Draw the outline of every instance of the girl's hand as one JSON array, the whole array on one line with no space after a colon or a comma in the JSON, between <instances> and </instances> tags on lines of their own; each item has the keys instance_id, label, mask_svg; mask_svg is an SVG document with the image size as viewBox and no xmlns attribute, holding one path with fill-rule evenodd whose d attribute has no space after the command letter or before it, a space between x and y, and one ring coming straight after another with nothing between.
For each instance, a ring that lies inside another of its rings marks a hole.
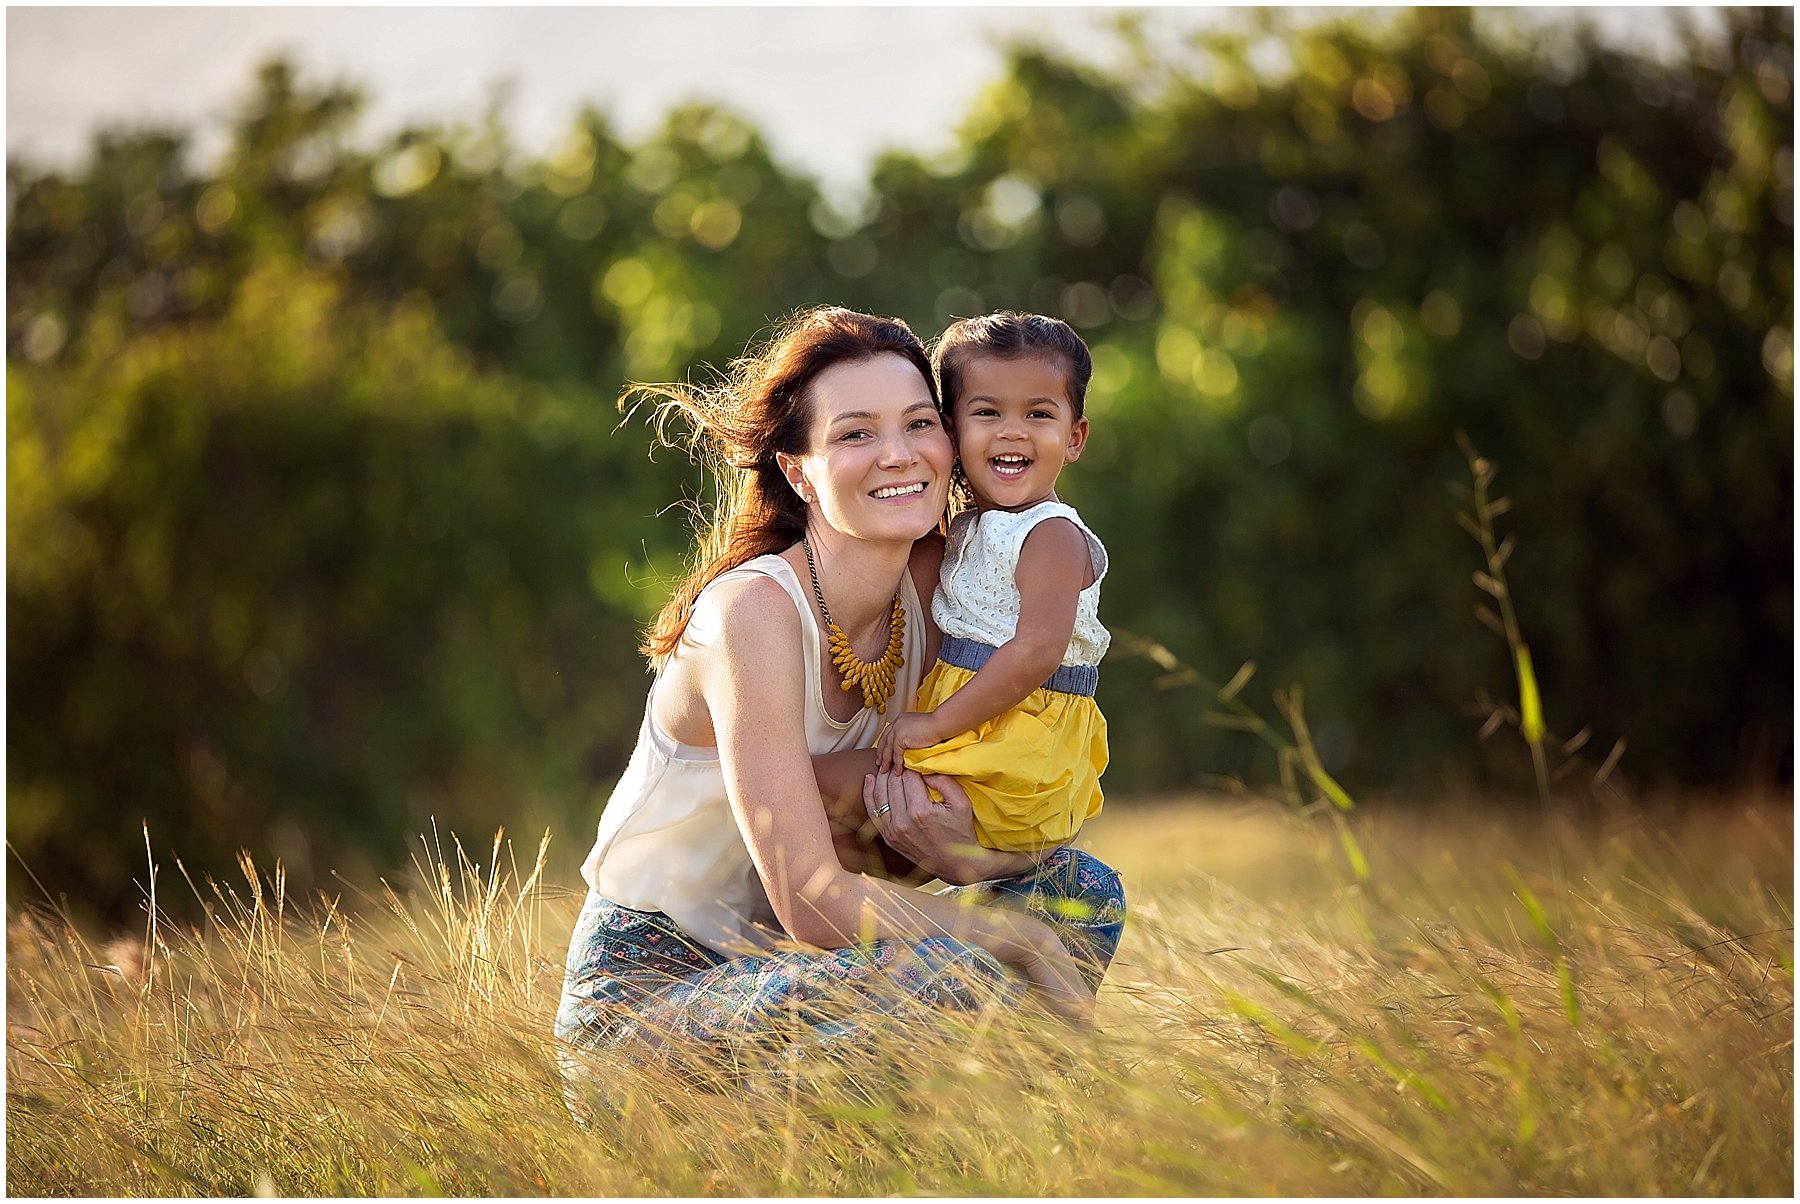
<instances>
[{"instance_id":1,"label":"girl's hand","mask_svg":"<svg viewBox=\"0 0 1800 1204\"><path fill-rule=\"evenodd\" d=\"M898 772L904 768L903 752L909 749L926 748L940 742L941 738L937 732L934 714L930 712L906 712L895 717L881 734L876 745L878 773Z\"/></svg>"}]
</instances>

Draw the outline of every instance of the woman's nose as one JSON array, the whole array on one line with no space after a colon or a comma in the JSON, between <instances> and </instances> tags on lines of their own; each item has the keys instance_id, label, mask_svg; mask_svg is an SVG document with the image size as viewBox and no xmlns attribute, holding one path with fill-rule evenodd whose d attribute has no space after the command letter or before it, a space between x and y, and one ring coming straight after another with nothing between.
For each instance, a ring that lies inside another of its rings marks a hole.
<instances>
[{"instance_id":1,"label":"woman's nose","mask_svg":"<svg viewBox=\"0 0 1800 1204\"><path fill-rule=\"evenodd\" d=\"M903 431L891 435L884 439L881 449L881 464L908 464L918 457L912 442Z\"/></svg>"}]
</instances>

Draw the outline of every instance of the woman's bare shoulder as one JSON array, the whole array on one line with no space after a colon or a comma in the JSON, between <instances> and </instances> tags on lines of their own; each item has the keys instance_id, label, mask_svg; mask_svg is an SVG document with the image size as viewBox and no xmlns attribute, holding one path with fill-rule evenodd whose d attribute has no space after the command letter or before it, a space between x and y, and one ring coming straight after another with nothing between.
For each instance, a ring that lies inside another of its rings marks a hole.
<instances>
[{"instance_id":1,"label":"woman's bare shoulder","mask_svg":"<svg viewBox=\"0 0 1800 1204\"><path fill-rule=\"evenodd\" d=\"M771 647L797 647L800 630L799 615L792 597L783 585L768 575L758 573L739 575L716 583L706 592L723 648L740 651L753 650L773 640Z\"/></svg>"},{"instance_id":2,"label":"woman's bare shoulder","mask_svg":"<svg viewBox=\"0 0 1800 1204\"><path fill-rule=\"evenodd\" d=\"M800 620L789 595L778 582L763 574L740 574L710 584L699 598L677 651L661 669L653 700L657 724L674 739L690 745L713 747L719 742L714 726L714 707L728 695L755 688L778 688L786 663L799 661Z\"/></svg>"}]
</instances>

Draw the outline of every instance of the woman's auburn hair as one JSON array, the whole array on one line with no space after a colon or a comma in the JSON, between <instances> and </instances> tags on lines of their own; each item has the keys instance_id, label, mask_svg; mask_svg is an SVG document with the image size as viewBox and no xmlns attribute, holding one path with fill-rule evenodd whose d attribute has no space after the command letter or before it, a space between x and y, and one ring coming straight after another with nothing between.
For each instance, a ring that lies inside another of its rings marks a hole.
<instances>
[{"instance_id":1,"label":"woman's auburn hair","mask_svg":"<svg viewBox=\"0 0 1800 1204\"><path fill-rule=\"evenodd\" d=\"M864 361L885 353L903 356L918 369L936 405L938 395L929 355L906 323L898 318L872 316L840 307L820 306L791 314L763 343L732 363L714 387L673 384L632 386L621 400L622 409L648 399L655 405L654 427L661 443L683 446L711 472L716 498L709 514L701 511L690 567L645 633L640 649L658 669L680 644L700 592L720 575L757 557L786 550L806 533L807 509L777 464L776 454L800 455L808 450L812 417L811 385L822 372L838 364ZM685 436L670 438L667 422L679 416L690 428Z\"/></svg>"}]
</instances>

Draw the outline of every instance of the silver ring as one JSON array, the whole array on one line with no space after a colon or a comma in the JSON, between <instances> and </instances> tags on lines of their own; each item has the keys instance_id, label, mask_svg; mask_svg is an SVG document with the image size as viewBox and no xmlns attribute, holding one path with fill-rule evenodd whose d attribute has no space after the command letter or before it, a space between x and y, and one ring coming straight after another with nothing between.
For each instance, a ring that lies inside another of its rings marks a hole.
<instances>
[{"instance_id":1,"label":"silver ring","mask_svg":"<svg viewBox=\"0 0 1800 1204\"><path fill-rule=\"evenodd\" d=\"M891 810L891 804L884 803L874 811L873 815L877 818L884 816Z\"/></svg>"}]
</instances>

